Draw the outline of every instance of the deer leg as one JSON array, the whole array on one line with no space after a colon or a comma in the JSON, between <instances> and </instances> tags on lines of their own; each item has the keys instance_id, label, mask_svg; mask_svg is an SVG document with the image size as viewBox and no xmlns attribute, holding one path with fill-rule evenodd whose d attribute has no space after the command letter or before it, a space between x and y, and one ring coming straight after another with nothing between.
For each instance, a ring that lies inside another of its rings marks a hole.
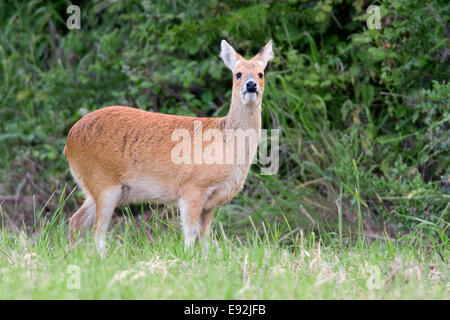
<instances>
[{"instance_id":1,"label":"deer leg","mask_svg":"<svg viewBox=\"0 0 450 320\"><path fill-rule=\"evenodd\" d=\"M78 233L81 239L85 234L86 230L93 222L95 214L95 204L91 196L87 196L87 197L83 204L75 213L70 219L69 224L69 239L71 247L75 241L75 234Z\"/></svg>"},{"instance_id":2,"label":"deer leg","mask_svg":"<svg viewBox=\"0 0 450 320\"><path fill-rule=\"evenodd\" d=\"M211 222L214 217L214 209L209 209L211 210L203 211L202 214L201 221L202 223L199 238L202 243L202 252L203 256L207 252L208 248L208 237L210 233L210 226Z\"/></svg>"},{"instance_id":3,"label":"deer leg","mask_svg":"<svg viewBox=\"0 0 450 320\"><path fill-rule=\"evenodd\" d=\"M106 256L106 246L105 239L107 230L116 206L119 201L121 197L121 186L115 186L104 191L97 197L95 199L96 215L95 213L94 232L94 239L96 244L97 250L100 254L100 257L103 258Z\"/></svg>"},{"instance_id":4,"label":"deer leg","mask_svg":"<svg viewBox=\"0 0 450 320\"><path fill-rule=\"evenodd\" d=\"M200 192L189 192L189 194L182 197L179 201L179 206L185 240L185 249L189 248L194 243L196 238L200 236L202 225L202 218L203 200L204 194Z\"/></svg>"}]
</instances>

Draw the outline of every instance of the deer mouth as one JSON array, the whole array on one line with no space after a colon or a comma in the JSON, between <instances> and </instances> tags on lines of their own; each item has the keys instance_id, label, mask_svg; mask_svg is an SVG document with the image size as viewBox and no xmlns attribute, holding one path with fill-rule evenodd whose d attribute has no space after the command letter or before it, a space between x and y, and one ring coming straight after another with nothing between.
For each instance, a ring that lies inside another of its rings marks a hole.
<instances>
[{"instance_id":1,"label":"deer mouth","mask_svg":"<svg viewBox=\"0 0 450 320\"><path fill-rule=\"evenodd\" d=\"M245 100L247 94L248 95L251 97L253 96L254 97L258 97L260 93L259 90L255 89L253 90L248 90L242 91L242 95Z\"/></svg>"},{"instance_id":2,"label":"deer mouth","mask_svg":"<svg viewBox=\"0 0 450 320\"><path fill-rule=\"evenodd\" d=\"M246 104L256 104L258 99L259 93L258 91L254 91L254 92L246 90L247 91L242 92L242 99L245 105Z\"/></svg>"}]
</instances>

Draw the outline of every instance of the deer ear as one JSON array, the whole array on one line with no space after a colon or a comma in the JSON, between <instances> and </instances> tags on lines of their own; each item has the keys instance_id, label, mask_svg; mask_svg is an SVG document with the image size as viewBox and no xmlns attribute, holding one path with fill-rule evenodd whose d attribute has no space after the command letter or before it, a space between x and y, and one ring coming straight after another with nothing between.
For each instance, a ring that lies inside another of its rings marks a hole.
<instances>
[{"instance_id":1,"label":"deer ear","mask_svg":"<svg viewBox=\"0 0 450 320\"><path fill-rule=\"evenodd\" d=\"M270 40L259 52L255 57L256 58L257 58L259 63L261 64L263 68L266 68L268 61L270 61L273 57L272 40Z\"/></svg>"},{"instance_id":2,"label":"deer ear","mask_svg":"<svg viewBox=\"0 0 450 320\"><path fill-rule=\"evenodd\" d=\"M237 60L238 60L239 55L233 48L229 43L222 39L221 44L221 48L220 57L228 68L232 71L235 69Z\"/></svg>"}]
</instances>

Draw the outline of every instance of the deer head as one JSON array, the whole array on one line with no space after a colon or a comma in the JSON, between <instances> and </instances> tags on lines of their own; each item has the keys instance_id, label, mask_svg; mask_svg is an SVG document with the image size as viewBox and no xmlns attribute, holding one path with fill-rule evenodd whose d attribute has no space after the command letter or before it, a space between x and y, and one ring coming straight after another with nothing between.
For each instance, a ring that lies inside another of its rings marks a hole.
<instances>
[{"instance_id":1,"label":"deer head","mask_svg":"<svg viewBox=\"0 0 450 320\"><path fill-rule=\"evenodd\" d=\"M273 58L272 42L271 40L261 49L257 55L250 60L245 59L233 49L233 47L224 40L222 40L220 56L225 64L233 73L232 104L238 102L243 105L250 107L260 105L262 101L262 96L264 89L264 70L269 60Z\"/></svg>"}]
</instances>

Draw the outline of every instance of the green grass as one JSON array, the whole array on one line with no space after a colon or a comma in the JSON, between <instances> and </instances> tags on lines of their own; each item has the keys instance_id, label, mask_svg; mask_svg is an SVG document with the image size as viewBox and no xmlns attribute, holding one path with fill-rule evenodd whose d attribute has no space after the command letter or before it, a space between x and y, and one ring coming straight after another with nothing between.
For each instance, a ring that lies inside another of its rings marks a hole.
<instances>
[{"instance_id":1,"label":"green grass","mask_svg":"<svg viewBox=\"0 0 450 320\"><path fill-rule=\"evenodd\" d=\"M445 230L437 238L429 239L419 232L404 237L396 241L387 238L374 241L350 241L329 233L320 235L293 230L285 234L280 233L280 227L267 226L262 230L248 230L244 238L225 232L218 217L214 222L209 250L206 255L202 255L199 245L185 251L178 218L153 217L147 221L126 214L110 231L107 258L100 260L90 235L70 252L68 245L67 234L67 221L59 214L54 214L52 220L39 218L36 231L28 235L22 231L13 232L4 225L0 234L0 299L449 299L449 268L446 260L449 255L449 248ZM79 289L74 277L79 269Z\"/></svg>"}]
</instances>

